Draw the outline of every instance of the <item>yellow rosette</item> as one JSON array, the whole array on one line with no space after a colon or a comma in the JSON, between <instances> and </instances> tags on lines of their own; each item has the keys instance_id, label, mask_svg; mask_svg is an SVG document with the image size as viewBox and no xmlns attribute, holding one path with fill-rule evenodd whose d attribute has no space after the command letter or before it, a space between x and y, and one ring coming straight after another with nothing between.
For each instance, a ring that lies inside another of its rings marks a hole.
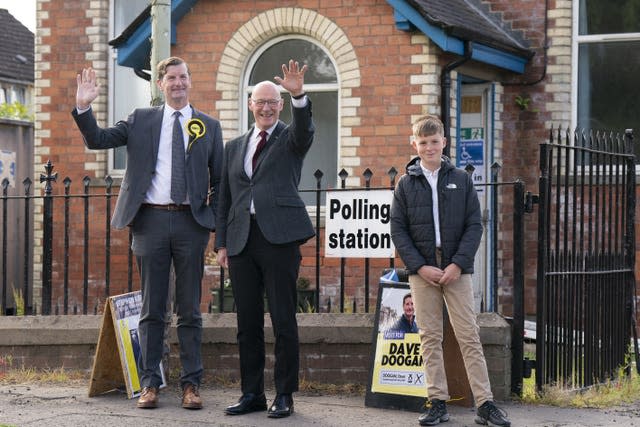
<instances>
[{"instance_id":1,"label":"yellow rosette","mask_svg":"<svg viewBox=\"0 0 640 427\"><path fill-rule=\"evenodd\" d=\"M206 128L204 124L201 120L196 118L192 118L187 122L186 127L189 137L189 142L187 148L187 152L190 152L194 143L200 138L206 134Z\"/></svg>"}]
</instances>

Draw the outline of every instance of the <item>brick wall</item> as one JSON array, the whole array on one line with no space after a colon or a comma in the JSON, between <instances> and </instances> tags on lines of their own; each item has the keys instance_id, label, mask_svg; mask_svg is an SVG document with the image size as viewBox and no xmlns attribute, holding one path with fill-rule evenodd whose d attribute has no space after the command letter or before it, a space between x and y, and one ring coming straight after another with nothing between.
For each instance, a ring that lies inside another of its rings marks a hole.
<instances>
[{"instance_id":1,"label":"brick wall","mask_svg":"<svg viewBox=\"0 0 640 427\"><path fill-rule=\"evenodd\" d=\"M93 366L102 316L54 316L0 317L0 358L11 357L13 367L45 369L65 368L90 372ZM356 384L367 385L370 373L374 314L298 314L300 342L300 379L327 384ZM236 319L234 314L208 314L203 316L203 334L202 355L206 377L239 380L239 362L236 341ZM487 360L493 393L498 400L510 399L511 355L510 345L511 330L506 321L496 314L479 314L478 319L481 340ZM273 334L268 315L265 319L266 363L266 384L272 384L273 368ZM172 350L168 368L171 373L179 372L179 353L174 319L170 334ZM458 368L464 369L461 363Z\"/></svg>"}]
</instances>

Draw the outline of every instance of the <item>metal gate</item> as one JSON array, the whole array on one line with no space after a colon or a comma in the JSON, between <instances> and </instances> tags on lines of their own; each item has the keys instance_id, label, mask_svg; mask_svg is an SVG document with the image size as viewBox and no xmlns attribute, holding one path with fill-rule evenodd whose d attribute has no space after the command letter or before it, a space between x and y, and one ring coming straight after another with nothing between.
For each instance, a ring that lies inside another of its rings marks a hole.
<instances>
[{"instance_id":1,"label":"metal gate","mask_svg":"<svg viewBox=\"0 0 640 427\"><path fill-rule=\"evenodd\" d=\"M635 260L634 212L635 208L635 157L633 153L631 130L627 130L624 136L600 133L563 132L559 129L550 133L549 142L541 144L539 189L540 195L537 291L536 384L538 389L551 384L569 388L581 388L615 377L629 352L635 288L634 268Z\"/></svg>"}]
</instances>

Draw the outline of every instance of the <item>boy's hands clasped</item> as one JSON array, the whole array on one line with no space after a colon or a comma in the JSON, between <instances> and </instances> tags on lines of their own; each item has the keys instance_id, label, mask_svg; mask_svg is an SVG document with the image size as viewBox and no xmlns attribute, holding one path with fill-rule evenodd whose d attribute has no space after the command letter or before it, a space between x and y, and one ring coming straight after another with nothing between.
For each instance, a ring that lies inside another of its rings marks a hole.
<instances>
[{"instance_id":1,"label":"boy's hands clasped","mask_svg":"<svg viewBox=\"0 0 640 427\"><path fill-rule=\"evenodd\" d=\"M443 270L437 267L424 265L418 270L418 273L422 279L432 286L441 286L446 285L460 278L461 274L461 268L452 262Z\"/></svg>"}]
</instances>

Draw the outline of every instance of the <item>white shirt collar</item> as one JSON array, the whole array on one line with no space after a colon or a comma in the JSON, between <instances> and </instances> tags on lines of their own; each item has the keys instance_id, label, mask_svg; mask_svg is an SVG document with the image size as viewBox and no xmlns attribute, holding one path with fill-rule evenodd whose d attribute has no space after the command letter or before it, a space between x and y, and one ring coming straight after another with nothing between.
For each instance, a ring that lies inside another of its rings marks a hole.
<instances>
[{"instance_id":1,"label":"white shirt collar","mask_svg":"<svg viewBox=\"0 0 640 427\"><path fill-rule=\"evenodd\" d=\"M440 169L442 168L440 167L439 166L436 170L432 171L428 169L420 162L420 165L424 175L427 177L437 177Z\"/></svg>"},{"instance_id":2,"label":"white shirt collar","mask_svg":"<svg viewBox=\"0 0 640 427\"><path fill-rule=\"evenodd\" d=\"M251 137L252 141L254 139L257 139L259 134L262 131L255 126L254 125L253 131ZM267 134L267 139L271 136L276 127L278 123L276 122L273 126L266 130Z\"/></svg>"},{"instance_id":3,"label":"white shirt collar","mask_svg":"<svg viewBox=\"0 0 640 427\"><path fill-rule=\"evenodd\" d=\"M175 111L180 111L183 117L188 119L191 118L192 114L192 108L190 104L187 104L186 106L179 110L177 110L165 103L165 117L172 117Z\"/></svg>"}]
</instances>

